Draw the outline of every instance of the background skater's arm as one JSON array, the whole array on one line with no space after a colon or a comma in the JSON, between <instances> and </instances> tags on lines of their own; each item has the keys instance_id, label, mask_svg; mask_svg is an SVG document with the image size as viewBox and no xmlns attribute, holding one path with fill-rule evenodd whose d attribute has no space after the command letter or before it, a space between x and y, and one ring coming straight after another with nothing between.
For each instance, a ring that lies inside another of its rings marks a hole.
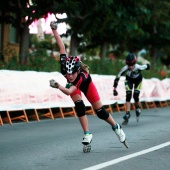
<instances>
[{"instance_id":1,"label":"background skater's arm","mask_svg":"<svg viewBox=\"0 0 170 170\"><path fill-rule=\"evenodd\" d=\"M113 88L114 86L113 91L113 95L116 96L118 95L118 93L116 89L118 85L118 83L120 79L121 76L127 71L128 67L127 65L123 67L116 77L114 81Z\"/></svg>"},{"instance_id":2,"label":"background skater's arm","mask_svg":"<svg viewBox=\"0 0 170 170\"><path fill-rule=\"evenodd\" d=\"M147 66L146 70L150 70L151 65L149 63L145 65L147 65Z\"/></svg>"},{"instance_id":3,"label":"background skater's arm","mask_svg":"<svg viewBox=\"0 0 170 170\"><path fill-rule=\"evenodd\" d=\"M143 70L150 70L151 65L148 63L144 65L142 65L136 64L136 66L138 69L142 71Z\"/></svg>"},{"instance_id":4,"label":"background skater's arm","mask_svg":"<svg viewBox=\"0 0 170 170\"><path fill-rule=\"evenodd\" d=\"M118 95L118 93L116 89L120 78L116 77L114 81L113 88L113 95L116 96Z\"/></svg>"}]
</instances>

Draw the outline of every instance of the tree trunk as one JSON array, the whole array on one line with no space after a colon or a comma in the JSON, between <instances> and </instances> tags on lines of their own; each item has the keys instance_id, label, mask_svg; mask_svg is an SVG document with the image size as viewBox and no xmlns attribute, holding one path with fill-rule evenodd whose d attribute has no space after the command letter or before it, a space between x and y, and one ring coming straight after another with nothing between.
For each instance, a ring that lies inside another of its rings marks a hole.
<instances>
[{"instance_id":1,"label":"tree trunk","mask_svg":"<svg viewBox=\"0 0 170 170\"><path fill-rule=\"evenodd\" d=\"M78 44L79 44L77 35L74 33L71 35L70 47L70 51L69 55L71 55L75 56L79 53L77 52Z\"/></svg>"},{"instance_id":2,"label":"tree trunk","mask_svg":"<svg viewBox=\"0 0 170 170\"><path fill-rule=\"evenodd\" d=\"M29 27L27 25L23 25L25 26L21 29L20 34L20 42L19 57L19 62L22 64L26 64L27 62L28 49L29 45Z\"/></svg>"},{"instance_id":3,"label":"tree trunk","mask_svg":"<svg viewBox=\"0 0 170 170\"><path fill-rule=\"evenodd\" d=\"M100 53L100 58L103 59L101 58L106 58L107 51L108 43L106 41L102 43Z\"/></svg>"},{"instance_id":4,"label":"tree trunk","mask_svg":"<svg viewBox=\"0 0 170 170\"><path fill-rule=\"evenodd\" d=\"M156 48L152 47L151 47L150 51L150 55L152 59L151 64L152 62L152 67L154 67L157 61Z\"/></svg>"},{"instance_id":5,"label":"tree trunk","mask_svg":"<svg viewBox=\"0 0 170 170\"><path fill-rule=\"evenodd\" d=\"M37 36L38 41L41 41L45 39L43 30L42 26L42 22L41 19L38 19L37 27L38 31Z\"/></svg>"}]
</instances>

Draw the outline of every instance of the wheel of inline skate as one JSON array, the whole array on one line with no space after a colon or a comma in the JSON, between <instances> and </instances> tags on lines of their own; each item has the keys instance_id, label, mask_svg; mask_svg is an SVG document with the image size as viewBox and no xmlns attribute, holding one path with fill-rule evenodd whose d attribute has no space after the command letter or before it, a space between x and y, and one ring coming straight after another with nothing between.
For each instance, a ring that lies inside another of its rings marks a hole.
<instances>
[{"instance_id":1,"label":"wheel of inline skate","mask_svg":"<svg viewBox=\"0 0 170 170\"><path fill-rule=\"evenodd\" d=\"M126 148L129 148L129 146L126 140L122 143L124 144Z\"/></svg>"},{"instance_id":2,"label":"wheel of inline skate","mask_svg":"<svg viewBox=\"0 0 170 170\"><path fill-rule=\"evenodd\" d=\"M139 117L140 116L136 117L136 121L139 122Z\"/></svg>"},{"instance_id":3,"label":"wheel of inline skate","mask_svg":"<svg viewBox=\"0 0 170 170\"><path fill-rule=\"evenodd\" d=\"M87 153L91 151L91 145L84 145L83 148L83 152L86 153Z\"/></svg>"},{"instance_id":4,"label":"wheel of inline skate","mask_svg":"<svg viewBox=\"0 0 170 170\"><path fill-rule=\"evenodd\" d=\"M127 125L128 124L128 120L124 120L122 123L122 125Z\"/></svg>"}]
</instances>

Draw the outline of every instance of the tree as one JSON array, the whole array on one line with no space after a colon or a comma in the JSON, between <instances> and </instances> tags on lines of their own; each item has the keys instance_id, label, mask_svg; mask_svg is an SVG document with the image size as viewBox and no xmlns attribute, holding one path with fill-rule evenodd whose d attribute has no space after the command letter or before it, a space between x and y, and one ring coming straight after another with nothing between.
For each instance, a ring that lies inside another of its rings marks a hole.
<instances>
[{"instance_id":1,"label":"tree","mask_svg":"<svg viewBox=\"0 0 170 170\"><path fill-rule=\"evenodd\" d=\"M70 29L68 29L67 34L67 35L71 35L70 54L73 55L77 54L77 50L79 49L80 45L80 43L86 44L86 46L94 46L92 47L99 45L99 42L97 45L93 44L92 37L93 39L93 35L95 35L102 38L101 34L103 34L103 29L108 25L104 24L106 20L106 17L110 16L111 12L109 9L109 5L110 7L112 3L112 0L105 0L107 1L100 0L96 1L96 0L71 0L69 1L63 1L62 5L63 4L64 8L61 8L61 12L63 12L63 9L66 14L67 14L67 18L65 19L58 19L58 22L65 22L70 25ZM60 11L56 9L56 12L54 10L54 13L56 13ZM100 46L101 44L102 40L101 42L100 40ZM106 16L105 12L106 13L108 14Z\"/></svg>"},{"instance_id":2,"label":"tree","mask_svg":"<svg viewBox=\"0 0 170 170\"><path fill-rule=\"evenodd\" d=\"M138 1L130 0L89 0L40 0L42 1L36 0L27 0L18 0L17 2L13 2L13 0L8 0L0 3L0 10L2 11L2 15L0 18L0 22L10 23L18 29L20 34L20 63L26 63L26 52L28 48L28 40L29 34L28 26L35 20L46 16L48 12L55 14L60 13L67 13L67 19L58 19L57 22L65 22L71 27L67 31L66 36L71 35L70 54L75 56L83 43L83 50L96 47L100 47L100 53L102 58L106 56L106 52L110 43L113 47L118 46L121 52L124 51L137 51L143 48L151 51L151 56L154 56L155 51L159 49L163 49L164 46L170 43L170 14L169 16L170 2L167 0L142 0Z\"/></svg>"},{"instance_id":3,"label":"tree","mask_svg":"<svg viewBox=\"0 0 170 170\"><path fill-rule=\"evenodd\" d=\"M35 20L44 17L46 17L47 14L55 4L53 1L54 0L47 0L49 1L43 0L41 0L41 2L37 0L18 0L16 1L10 0L6 1L1 1L0 4L0 10L2 13L2 15L0 17L0 23L6 23L10 24L18 30L20 39L19 45L20 44L19 56L19 60L21 64L23 64L27 62L27 55L29 43L29 25Z\"/></svg>"}]
</instances>

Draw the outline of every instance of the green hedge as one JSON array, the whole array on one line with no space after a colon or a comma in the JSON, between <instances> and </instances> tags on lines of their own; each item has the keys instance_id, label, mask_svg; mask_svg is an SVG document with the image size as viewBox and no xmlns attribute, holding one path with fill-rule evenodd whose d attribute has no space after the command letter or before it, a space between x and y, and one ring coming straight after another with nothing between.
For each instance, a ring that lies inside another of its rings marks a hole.
<instances>
[{"instance_id":1,"label":"green hedge","mask_svg":"<svg viewBox=\"0 0 170 170\"><path fill-rule=\"evenodd\" d=\"M47 54L46 50L42 49L39 49L33 53L28 55L28 60L27 64L23 65L22 65L18 62L16 57L14 57L7 63L0 63L0 69L15 70L24 71L29 70L36 71L49 72L60 71L60 67L59 60L57 60L51 55L47 55ZM125 65L125 62L126 61L117 59L113 60L108 59L110 58L102 59L88 59L88 58L85 60L82 59L83 62L89 66L90 72L92 74L111 75L117 75L121 68ZM159 73L162 67L162 64L160 63L156 64L155 64L153 68L151 65L151 69L142 71L144 78L153 78L151 77L162 79L169 76L168 75L168 74L165 76Z\"/></svg>"}]
</instances>

